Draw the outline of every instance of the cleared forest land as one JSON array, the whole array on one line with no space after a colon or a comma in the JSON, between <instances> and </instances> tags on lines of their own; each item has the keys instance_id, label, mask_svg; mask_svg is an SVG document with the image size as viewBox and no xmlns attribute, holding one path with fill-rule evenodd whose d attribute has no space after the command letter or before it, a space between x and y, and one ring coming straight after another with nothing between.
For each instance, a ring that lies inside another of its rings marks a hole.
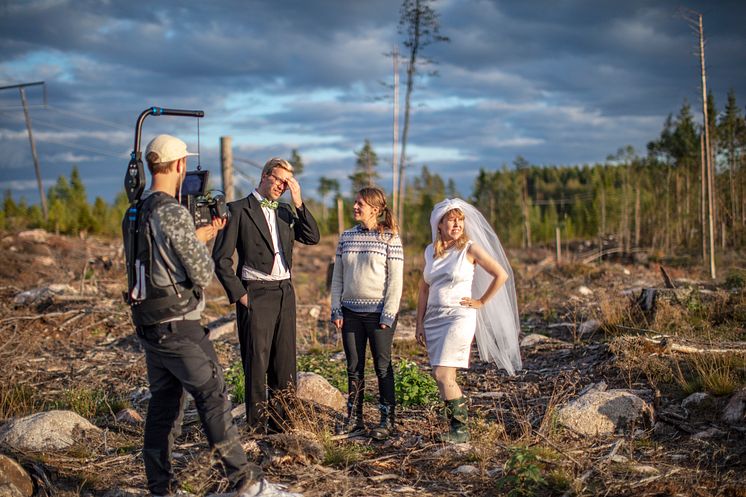
<instances>
[{"instance_id":1,"label":"cleared forest land","mask_svg":"<svg viewBox=\"0 0 746 497\"><path fill-rule=\"evenodd\" d=\"M384 443L365 438L337 439L331 434L342 413L309 402L293 401L292 425L286 434L243 440L246 451L264 467L269 479L305 496L356 495L746 495L746 282L746 272L732 264L716 282L705 280L700 268L665 266L668 285L657 262L595 261L587 264L569 261L557 268L548 250L512 251L521 311L524 369L512 377L478 360L475 348L472 367L459 377L470 400L472 443L455 447L437 443L433 435L445 429L429 378L426 352L414 343L412 304L422 255L407 251L405 296L394 350L399 376L396 392L405 400L398 417L398 436ZM0 423L50 409L73 410L103 430L64 450L35 452L3 447L1 452L21 463L33 479L37 495L146 496L140 452L148 394L144 358L121 296L125 283L119 240L69 238L36 232L32 234L2 233L0 244L4 262L0 266ZM344 360L338 335L327 323L329 306L326 283L327 266L333 257L336 239L328 236L316 247L298 247L294 280L298 291L299 370L318 372L334 386L345 390ZM611 431L592 436L567 426L561 409L593 391L631 394L645 402L644 416L619 423ZM175 442L175 465L184 489L200 495L223 490L216 470L210 467L206 442L192 405L188 407L183 435ZM233 389L241 380L237 371L238 347L235 333L226 333L214 342ZM217 281L208 290L207 323L232 312ZM366 421L377 422L375 375L369 366L366 390ZM246 425L242 415L236 416L240 428Z\"/></svg>"}]
</instances>

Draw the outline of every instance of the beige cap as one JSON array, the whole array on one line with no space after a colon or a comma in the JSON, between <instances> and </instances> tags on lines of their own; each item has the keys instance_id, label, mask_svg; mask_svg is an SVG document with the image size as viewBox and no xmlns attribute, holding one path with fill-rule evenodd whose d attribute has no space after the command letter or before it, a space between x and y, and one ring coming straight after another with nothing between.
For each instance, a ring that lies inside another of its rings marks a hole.
<instances>
[{"instance_id":1,"label":"beige cap","mask_svg":"<svg viewBox=\"0 0 746 497\"><path fill-rule=\"evenodd\" d=\"M158 157L157 163L168 163L182 158L188 156L199 155L187 151L187 146L185 142L171 135L163 134L157 136L147 145L145 153L146 158L153 151Z\"/></svg>"}]
</instances>

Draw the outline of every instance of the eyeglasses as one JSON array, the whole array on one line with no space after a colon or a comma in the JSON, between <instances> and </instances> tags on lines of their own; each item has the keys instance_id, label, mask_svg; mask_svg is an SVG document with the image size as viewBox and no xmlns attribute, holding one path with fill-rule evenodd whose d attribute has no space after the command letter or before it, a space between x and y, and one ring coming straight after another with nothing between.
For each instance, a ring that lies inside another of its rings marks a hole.
<instances>
[{"instance_id":1,"label":"eyeglasses","mask_svg":"<svg viewBox=\"0 0 746 497\"><path fill-rule=\"evenodd\" d=\"M288 180L280 178L272 173L269 173L268 176L272 178L274 182L279 183L281 184L284 189L288 189Z\"/></svg>"}]
</instances>

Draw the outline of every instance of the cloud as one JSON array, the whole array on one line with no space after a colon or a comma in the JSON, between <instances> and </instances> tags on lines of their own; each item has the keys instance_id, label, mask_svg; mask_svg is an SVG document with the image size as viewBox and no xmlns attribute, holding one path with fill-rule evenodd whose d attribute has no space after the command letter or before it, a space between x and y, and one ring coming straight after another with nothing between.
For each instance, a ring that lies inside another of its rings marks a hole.
<instances>
[{"instance_id":1,"label":"cloud","mask_svg":"<svg viewBox=\"0 0 746 497\"><path fill-rule=\"evenodd\" d=\"M303 188L312 191L321 175L346 178L354 165L355 153L368 138L381 159L381 174L389 174L392 149L392 60L386 55L398 40L399 0L348 2L325 0L188 2L161 0L143 3L58 0L14 1L0 3L0 85L24 81L46 80L50 108L32 107L31 116L45 180L67 173L73 161L86 169L86 181L110 176L96 185L110 200L118 190L133 143L135 119L149 105L205 110L199 136L203 167L217 171L220 136L233 136L234 154L261 162L274 155L286 156L296 147L307 162ZM414 171L426 163L435 172L456 178L463 193L467 193L479 167L495 168L521 154L537 164L567 164L600 161L619 147L630 143L640 151L659 132L666 114L677 111L683 100L698 101L698 60L692 54L697 39L678 13L676 0L612 2L588 0L515 2L499 0L440 0L432 3L440 14L441 32L452 41L427 45L420 54L439 63L422 68L414 84L408 149ZM742 100L746 97L746 35L742 28L746 3L716 4L695 0L689 6L704 11L710 83L720 104L731 86ZM14 105L14 112L0 112L0 181L34 181L28 141L16 91L0 92L0 110ZM194 149L198 143L195 119L150 117L143 123L142 142L161 132L179 135ZM401 115L404 111L406 49L401 45ZM41 103L41 89L28 88L29 102Z\"/></svg>"}]
</instances>

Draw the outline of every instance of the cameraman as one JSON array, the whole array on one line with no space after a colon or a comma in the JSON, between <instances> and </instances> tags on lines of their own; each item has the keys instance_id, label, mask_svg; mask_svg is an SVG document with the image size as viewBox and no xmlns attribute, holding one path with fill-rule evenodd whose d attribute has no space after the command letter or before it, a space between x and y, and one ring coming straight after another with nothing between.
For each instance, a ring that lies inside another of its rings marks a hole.
<instances>
[{"instance_id":1,"label":"cameraman","mask_svg":"<svg viewBox=\"0 0 746 497\"><path fill-rule=\"evenodd\" d=\"M133 255L127 215L122 223L129 274L129 294L133 319L145 353L151 395L145 425L143 456L148 488L153 495L167 495L177 490L171 463L171 451L175 438L179 436L187 392L192 395L210 447L220 459L231 485L238 495L252 493L250 489L261 485L261 468L248 462L231 415L231 408L221 367L206 331L200 324L200 317L206 303L201 290L211 283L214 265L206 245L225 225L225 220L214 219L212 224L196 229L188 212L177 200L186 172L186 157L190 155L183 140L167 135L158 135L146 147L147 166L152 176L151 190L145 192L137 206L139 212L135 250Z\"/></svg>"}]
</instances>

